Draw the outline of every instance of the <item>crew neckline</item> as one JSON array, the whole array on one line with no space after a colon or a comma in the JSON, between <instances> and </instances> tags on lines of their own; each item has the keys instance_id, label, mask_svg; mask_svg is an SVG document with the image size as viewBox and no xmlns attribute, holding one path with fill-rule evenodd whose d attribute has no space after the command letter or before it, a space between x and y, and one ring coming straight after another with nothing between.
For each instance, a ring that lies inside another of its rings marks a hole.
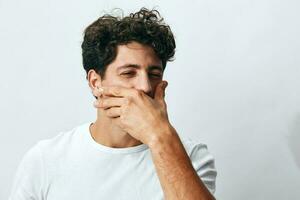
<instances>
[{"instance_id":1,"label":"crew neckline","mask_svg":"<svg viewBox=\"0 0 300 200\"><path fill-rule=\"evenodd\" d=\"M142 144L135 146L131 147L117 148L106 146L95 141L92 136L90 130L90 125L94 122L87 122L82 125L84 136L85 137L88 144L92 146L100 151L108 153L119 154L128 154L140 152L145 150L149 148L146 144Z\"/></svg>"}]
</instances>

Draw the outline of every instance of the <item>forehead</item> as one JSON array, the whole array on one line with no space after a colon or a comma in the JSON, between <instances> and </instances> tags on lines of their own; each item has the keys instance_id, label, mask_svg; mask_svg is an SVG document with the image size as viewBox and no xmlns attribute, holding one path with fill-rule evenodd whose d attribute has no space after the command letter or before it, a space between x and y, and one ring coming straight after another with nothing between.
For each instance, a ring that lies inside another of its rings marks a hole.
<instances>
[{"instance_id":1,"label":"forehead","mask_svg":"<svg viewBox=\"0 0 300 200\"><path fill-rule=\"evenodd\" d=\"M118 45L117 47L116 54L117 54L115 59L111 64L113 69L118 69L123 66L133 66L137 66L136 68L156 69L161 68L161 70L163 69L161 60L159 58L151 46L141 44L137 42L130 42L130 43L122 45ZM155 67L152 66L157 66Z\"/></svg>"}]
</instances>

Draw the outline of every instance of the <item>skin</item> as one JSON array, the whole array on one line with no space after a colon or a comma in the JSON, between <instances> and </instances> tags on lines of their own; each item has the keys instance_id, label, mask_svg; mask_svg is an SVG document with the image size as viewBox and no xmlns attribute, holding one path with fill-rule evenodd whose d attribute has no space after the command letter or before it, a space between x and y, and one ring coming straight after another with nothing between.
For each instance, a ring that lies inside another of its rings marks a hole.
<instances>
[{"instance_id":1,"label":"skin","mask_svg":"<svg viewBox=\"0 0 300 200\"><path fill-rule=\"evenodd\" d=\"M167 106L164 98L167 81L163 81L163 74L161 61L156 55L152 48L135 42L132 42L126 45L120 45L117 49L117 57L107 68L105 79L101 80L101 78L94 70L90 70L88 74L89 85L93 93L99 99L93 104L97 109L97 120L90 128L95 141L111 147L125 147L134 146L143 143L149 146L154 164L164 193L165 199L172 200L177 200L181 199L188 200L194 199L201 200L210 200L214 199L195 171L180 139L176 131L169 121L167 111ZM130 70L129 68L118 70L118 67L122 66L131 64ZM162 69L150 69L154 66ZM138 66L138 69L131 66ZM130 76L126 73L130 72Z\"/></svg>"},{"instance_id":2,"label":"skin","mask_svg":"<svg viewBox=\"0 0 300 200\"><path fill-rule=\"evenodd\" d=\"M117 55L114 61L108 65L106 71L104 79L103 79L93 70L88 71L88 79L89 85L94 95L98 96L98 92L97 87L108 86L118 86L130 89L134 89L140 91L148 96L153 98L155 89L161 81L162 83L163 71L158 69L149 69L153 66L159 66L162 70L162 64L159 58L157 57L152 48L140 44L135 42L133 42L126 45L119 45L117 49ZM140 140L132 136L125 130L120 127L120 118L114 118L108 115L109 113L114 111L114 109L105 110L105 109L99 107L97 110L97 119L90 128L93 138L98 142L107 146L114 147L126 147L135 146L142 143ZM128 65L139 65L139 69L132 67L117 69L121 66ZM99 97L100 102L108 97L107 96ZM115 98L114 101L121 100L120 98Z\"/></svg>"}]
</instances>

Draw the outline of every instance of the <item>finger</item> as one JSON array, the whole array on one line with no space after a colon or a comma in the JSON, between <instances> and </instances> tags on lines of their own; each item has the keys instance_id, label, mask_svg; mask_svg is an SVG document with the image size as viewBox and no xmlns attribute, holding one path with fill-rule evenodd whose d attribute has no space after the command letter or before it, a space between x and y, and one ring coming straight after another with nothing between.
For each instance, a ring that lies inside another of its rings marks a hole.
<instances>
[{"instance_id":1,"label":"finger","mask_svg":"<svg viewBox=\"0 0 300 200\"><path fill-rule=\"evenodd\" d=\"M102 86L101 88L103 89L102 94L108 96L120 97L124 97L133 96L134 91L132 90L135 90L131 88L127 88L119 86Z\"/></svg>"},{"instance_id":2,"label":"finger","mask_svg":"<svg viewBox=\"0 0 300 200\"><path fill-rule=\"evenodd\" d=\"M108 98L112 98L113 97L109 97L101 94L101 96L97 96L99 97L93 102L93 106L96 108L100 108L100 105L102 101ZM117 96L116 98L118 98Z\"/></svg>"},{"instance_id":3,"label":"finger","mask_svg":"<svg viewBox=\"0 0 300 200\"><path fill-rule=\"evenodd\" d=\"M101 97L103 90L103 89L97 86L98 87L94 88L93 92L92 90L93 95L97 97Z\"/></svg>"},{"instance_id":4,"label":"finger","mask_svg":"<svg viewBox=\"0 0 300 200\"><path fill-rule=\"evenodd\" d=\"M105 113L107 117L113 118L120 117L121 113L121 107L112 107L106 110L104 110L104 114Z\"/></svg>"},{"instance_id":5,"label":"finger","mask_svg":"<svg viewBox=\"0 0 300 200\"><path fill-rule=\"evenodd\" d=\"M100 101L96 101L99 103L95 106L98 108L100 108L107 109L111 107L120 107L125 103L124 98L118 97L110 97L106 98L102 98Z\"/></svg>"}]
</instances>

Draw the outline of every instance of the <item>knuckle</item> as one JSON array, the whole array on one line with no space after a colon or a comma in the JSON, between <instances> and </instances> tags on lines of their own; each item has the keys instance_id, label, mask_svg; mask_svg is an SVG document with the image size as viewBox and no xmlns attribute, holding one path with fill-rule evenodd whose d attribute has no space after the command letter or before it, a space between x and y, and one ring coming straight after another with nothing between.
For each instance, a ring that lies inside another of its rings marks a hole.
<instances>
[{"instance_id":1,"label":"knuckle","mask_svg":"<svg viewBox=\"0 0 300 200\"><path fill-rule=\"evenodd\" d=\"M120 95L120 89L118 88L114 88L114 94L116 95Z\"/></svg>"},{"instance_id":2,"label":"knuckle","mask_svg":"<svg viewBox=\"0 0 300 200\"><path fill-rule=\"evenodd\" d=\"M109 110L110 109L106 110L106 115L110 116L111 115L111 111Z\"/></svg>"},{"instance_id":3,"label":"knuckle","mask_svg":"<svg viewBox=\"0 0 300 200\"><path fill-rule=\"evenodd\" d=\"M140 94L138 94L138 90L133 90L132 95L132 96L136 97Z\"/></svg>"},{"instance_id":4,"label":"knuckle","mask_svg":"<svg viewBox=\"0 0 300 200\"><path fill-rule=\"evenodd\" d=\"M108 114L111 116L115 115L114 114L113 109L112 108L108 110Z\"/></svg>"},{"instance_id":5,"label":"knuckle","mask_svg":"<svg viewBox=\"0 0 300 200\"><path fill-rule=\"evenodd\" d=\"M121 122L125 122L125 116L124 115L120 115L120 118Z\"/></svg>"},{"instance_id":6,"label":"knuckle","mask_svg":"<svg viewBox=\"0 0 300 200\"><path fill-rule=\"evenodd\" d=\"M138 98L142 97L143 93L141 90L136 90L134 94L136 98L137 97Z\"/></svg>"},{"instance_id":7,"label":"knuckle","mask_svg":"<svg viewBox=\"0 0 300 200\"><path fill-rule=\"evenodd\" d=\"M127 105L131 104L132 100L132 97L128 96L130 97L125 98L125 105Z\"/></svg>"}]
</instances>

